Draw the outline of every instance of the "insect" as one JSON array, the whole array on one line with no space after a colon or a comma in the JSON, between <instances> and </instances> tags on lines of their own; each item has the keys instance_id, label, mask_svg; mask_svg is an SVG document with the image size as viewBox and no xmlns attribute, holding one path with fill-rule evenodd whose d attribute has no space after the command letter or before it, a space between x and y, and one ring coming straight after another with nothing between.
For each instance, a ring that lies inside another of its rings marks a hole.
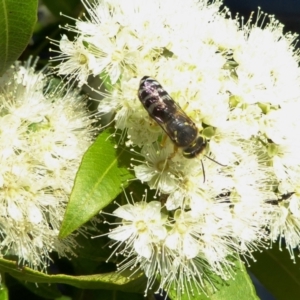
<instances>
[{"instance_id":1,"label":"insect","mask_svg":"<svg viewBox=\"0 0 300 300\"><path fill-rule=\"evenodd\" d=\"M280 196L282 197L278 199L268 200L266 200L266 203L273 205L277 205L282 201L287 200L292 197L293 194L295 194L295 192L289 192Z\"/></svg>"},{"instance_id":2,"label":"insect","mask_svg":"<svg viewBox=\"0 0 300 300\"><path fill-rule=\"evenodd\" d=\"M162 128L177 147L183 149L183 156L187 158L193 158L204 151L206 147L206 142L204 138L199 135L199 131L195 124L185 113L181 108L171 97L156 80L148 76L144 76L141 80L138 92L138 96L142 104L149 114L158 124Z\"/></svg>"}]
</instances>

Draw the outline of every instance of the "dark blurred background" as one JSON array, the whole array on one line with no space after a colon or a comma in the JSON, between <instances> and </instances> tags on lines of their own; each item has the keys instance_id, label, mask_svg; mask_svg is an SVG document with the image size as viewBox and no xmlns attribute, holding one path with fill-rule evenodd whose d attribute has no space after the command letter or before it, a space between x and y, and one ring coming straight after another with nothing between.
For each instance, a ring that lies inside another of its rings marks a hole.
<instances>
[{"instance_id":1,"label":"dark blurred background","mask_svg":"<svg viewBox=\"0 0 300 300\"><path fill-rule=\"evenodd\" d=\"M238 13L246 18L244 19L247 20L251 12L254 11L256 12L258 7L261 7L262 11L270 14L274 14L279 21L285 25L285 31L291 31L295 32L300 33L300 0L251 0L246 1L240 0L224 0L225 6L229 7L234 16L236 12L240 12Z\"/></svg>"}]
</instances>

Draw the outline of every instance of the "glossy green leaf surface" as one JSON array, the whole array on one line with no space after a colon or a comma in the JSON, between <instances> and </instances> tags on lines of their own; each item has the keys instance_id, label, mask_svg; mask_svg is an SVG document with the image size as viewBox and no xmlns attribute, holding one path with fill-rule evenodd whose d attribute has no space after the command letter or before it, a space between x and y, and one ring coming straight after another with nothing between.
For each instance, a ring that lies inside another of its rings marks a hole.
<instances>
[{"instance_id":1,"label":"glossy green leaf surface","mask_svg":"<svg viewBox=\"0 0 300 300\"><path fill-rule=\"evenodd\" d=\"M9 295L8 290L4 282L1 282L0 293L0 300L7 300L9 299Z\"/></svg>"},{"instance_id":2,"label":"glossy green leaf surface","mask_svg":"<svg viewBox=\"0 0 300 300\"><path fill-rule=\"evenodd\" d=\"M61 228L60 237L66 236L96 215L97 213L115 199L115 198L122 190L122 185L127 187L129 179L134 177L128 169L130 162L131 155L125 148L114 148L117 143L110 130L103 131L94 143L85 154L83 158L76 177L74 185Z\"/></svg>"},{"instance_id":3,"label":"glossy green leaf surface","mask_svg":"<svg viewBox=\"0 0 300 300\"><path fill-rule=\"evenodd\" d=\"M38 0L0 0L0 76L4 73L6 69L14 63L19 57L29 42L37 19L37 8Z\"/></svg>"},{"instance_id":4,"label":"glossy green leaf surface","mask_svg":"<svg viewBox=\"0 0 300 300\"><path fill-rule=\"evenodd\" d=\"M130 274L123 275L115 272L101 274L97 274L82 276L73 276L62 274L54 275L50 275L39 272L26 267L20 268L16 265L16 262L3 259L0 259L0 268L1 272L9 273L9 274L17 279L22 280L29 282L54 284L55 283L67 284L78 288L87 289L95 289L116 290L128 292L130 291L134 291L137 293L143 293L145 285L145 277L140 273L133 276L129 276Z\"/></svg>"},{"instance_id":5,"label":"glossy green leaf surface","mask_svg":"<svg viewBox=\"0 0 300 300\"><path fill-rule=\"evenodd\" d=\"M181 300L190 300L194 299L201 300L209 300L207 299L216 300L258 300L255 289L243 263L237 260L236 265L236 273L233 279L223 282L216 278L214 285L217 291L213 291L212 287L207 284L207 297L203 292L199 294L196 291L195 285L191 281L191 286L195 290L194 295L189 294L186 292L183 296L182 294ZM172 300L176 300L178 298L176 293L172 290L169 295Z\"/></svg>"}]
</instances>

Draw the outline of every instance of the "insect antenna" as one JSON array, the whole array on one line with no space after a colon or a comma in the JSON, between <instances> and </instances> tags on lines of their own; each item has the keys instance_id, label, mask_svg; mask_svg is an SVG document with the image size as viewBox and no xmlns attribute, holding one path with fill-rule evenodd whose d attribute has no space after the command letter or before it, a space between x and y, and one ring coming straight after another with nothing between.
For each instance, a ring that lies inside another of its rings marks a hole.
<instances>
[{"instance_id":1,"label":"insect antenna","mask_svg":"<svg viewBox=\"0 0 300 300\"><path fill-rule=\"evenodd\" d=\"M204 155L205 157L212 161L221 166L225 166L223 167L228 166L223 164L222 164L210 157L206 155Z\"/></svg>"},{"instance_id":2,"label":"insect antenna","mask_svg":"<svg viewBox=\"0 0 300 300\"><path fill-rule=\"evenodd\" d=\"M206 179L204 165L202 160L201 158L201 163L203 175L203 182L204 184Z\"/></svg>"},{"instance_id":3,"label":"insect antenna","mask_svg":"<svg viewBox=\"0 0 300 300\"><path fill-rule=\"evenodd\" d=\"M228 165L226 165L222 164L210 157L206 155L204 155L205 157L217 164L224 167ZM203 178L203 183L205 183L206 177L204 166L202 159L201 158L201 163L203 175L204 180Z\"/></svg>"}]
</instances>

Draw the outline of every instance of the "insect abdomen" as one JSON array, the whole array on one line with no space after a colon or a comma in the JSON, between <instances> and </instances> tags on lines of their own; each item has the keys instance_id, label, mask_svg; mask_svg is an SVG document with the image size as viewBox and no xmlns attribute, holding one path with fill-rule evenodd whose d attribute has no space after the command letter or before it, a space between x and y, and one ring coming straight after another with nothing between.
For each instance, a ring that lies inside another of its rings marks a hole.
<instances>
[{"instance_id":1,"label":"insect abdomen","mask_svg":"<svg viewBox=\"0 0 300 300\"><path fill-rule=\"evenodd\" d=\"M150 116L154 119L160 124L164 124L168 122L176 111L177 110L175 102L157 81L145 75L141 80L140 86L138 94L140 100L145 108L148 112Z\"/></svg>"}]
</instances>

